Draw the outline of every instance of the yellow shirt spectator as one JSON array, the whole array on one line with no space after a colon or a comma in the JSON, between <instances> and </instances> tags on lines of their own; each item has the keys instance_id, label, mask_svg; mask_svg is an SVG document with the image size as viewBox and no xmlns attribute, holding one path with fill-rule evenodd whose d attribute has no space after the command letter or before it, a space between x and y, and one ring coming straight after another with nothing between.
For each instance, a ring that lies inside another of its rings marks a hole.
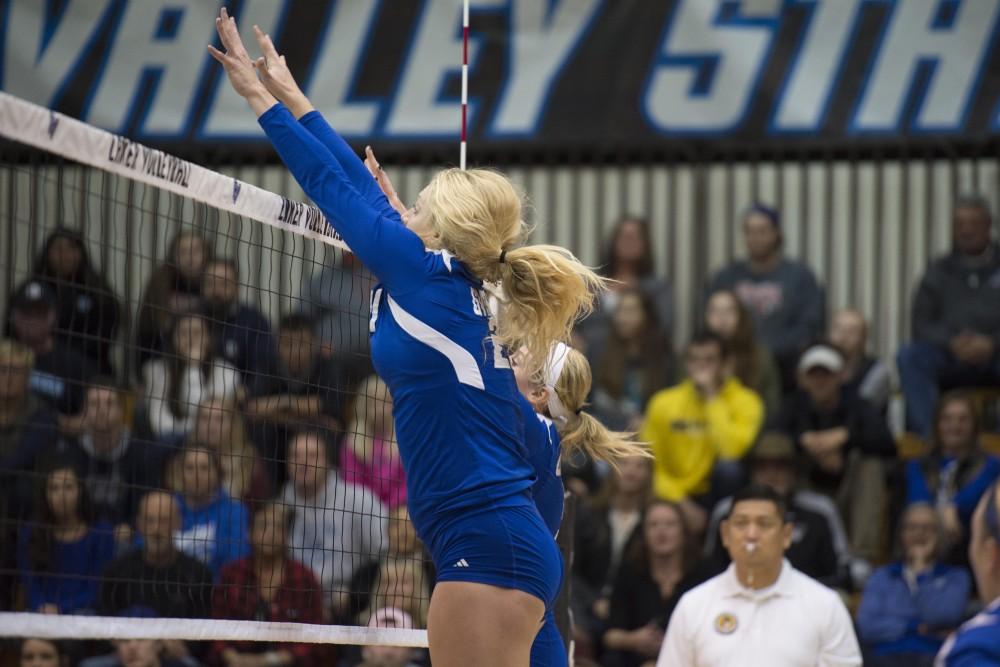
<instances>
[{"instance_id":1,"label":"yellow shirt spectator","mask_svg":"<svg viewBox=\"0 0 1000 667\"><path fill-rule=\"evenodd\" d=\"M654 473L654 490L658 497L673 501L679 501L708 491L711 473L717 458L733 460L743 457L751 447L762 425L764 410L761 398L734 378L728 378L714 397L706 401L690 379L674 387L660 391L651 398L641 436L642 440L650 443L655 458Z\"/></svg>"}]
</instances>

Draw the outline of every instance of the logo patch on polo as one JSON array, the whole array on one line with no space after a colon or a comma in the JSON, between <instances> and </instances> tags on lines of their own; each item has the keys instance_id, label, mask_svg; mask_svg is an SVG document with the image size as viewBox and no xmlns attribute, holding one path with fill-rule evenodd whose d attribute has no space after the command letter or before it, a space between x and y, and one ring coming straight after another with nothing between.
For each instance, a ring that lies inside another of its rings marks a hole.
<instances>
[{"instance_id":1,"label":"logo patch on polo","mask_svg":"<svg viewBox=\"0 0 1000 667\"><path fill-rule=\"evenodd\" d=\"M726 635L732 634L737 629L738 625L737 619L733 614L727 613L721 613L715 618L714 627L719 634Z\"/></svg>"}]
</instances>

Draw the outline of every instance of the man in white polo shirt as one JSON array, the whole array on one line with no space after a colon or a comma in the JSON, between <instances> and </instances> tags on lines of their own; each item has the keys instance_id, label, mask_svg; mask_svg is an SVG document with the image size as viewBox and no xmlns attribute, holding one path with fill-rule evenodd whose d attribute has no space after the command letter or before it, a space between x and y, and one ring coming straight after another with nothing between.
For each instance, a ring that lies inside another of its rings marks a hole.
<instances>
[{"instance_id":1,"label":"man in white polo shirt","mask_svg":"<svg viewBox=\"0 0 1000 667\"><path fill-rule=\"evenodd\" d=\"M733 561L727 570L685 594L672 614L656 667L823 667L860 666L862 662L860 650L848 612L837 594L793 568L783 556L791 543L792 526L786 519L785 500L774 491L764 486L750 486L735 495L728 517L721 523L721 537Z\"/></svg>"}]
</instances>

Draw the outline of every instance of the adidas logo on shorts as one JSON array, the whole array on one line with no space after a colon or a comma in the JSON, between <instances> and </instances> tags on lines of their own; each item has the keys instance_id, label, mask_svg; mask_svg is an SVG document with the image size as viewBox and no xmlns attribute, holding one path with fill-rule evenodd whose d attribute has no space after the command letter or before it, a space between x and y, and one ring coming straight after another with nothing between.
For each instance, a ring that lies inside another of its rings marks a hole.
<instances>
[{"instance_id":1,"label":"adidas logo on shorts","mask_svg":"<svg viewBox=\"0 0 1000 667\"><path fill-rule=\"evenodd\" d=\"M452 566L454 567L463 568L467 568L470 566L469 565L465 559L461 559Z\"/></svg>"}]
</instances>

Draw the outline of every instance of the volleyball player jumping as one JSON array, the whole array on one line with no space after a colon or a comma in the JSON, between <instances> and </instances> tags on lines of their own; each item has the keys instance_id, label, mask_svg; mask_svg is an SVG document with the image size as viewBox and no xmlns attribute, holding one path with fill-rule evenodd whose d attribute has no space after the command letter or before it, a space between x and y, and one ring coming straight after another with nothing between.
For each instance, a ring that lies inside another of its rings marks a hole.
<instances>
[{"instance_id":1,"label":"volleyball player jumping","mask_svg":"<svg viewBox=\"0 0 1000 667\"><path fill-rule=\"evenodd\" d=\"M410 514L439 571L427 621L431 658L435 667L522 666L528 664L530 648L546 607L556 596L562 564L556 545L534 505L529 491L535 476L522 448L523 422L516 396L515 380L503 349L525 345L532 359L544 360L553 342L567 336L574 319L588 311L603 281L565 250L550 246L519 246L524 234L520 197L506 177L491 171L449 169L436 174L403 220L389 204L361 161L325 122L294 83L267 36L257 34L265 58L254 64L241 43L235 23L223 9L216 23L225 52L208 47L224 68L235 91L246 99L286 166L359 258L381 282L372 292L372 360L392 394L399 447L407 478ZM507 297L492 332L483 281L500 283Z\"/></svg>"}]
</instances>

